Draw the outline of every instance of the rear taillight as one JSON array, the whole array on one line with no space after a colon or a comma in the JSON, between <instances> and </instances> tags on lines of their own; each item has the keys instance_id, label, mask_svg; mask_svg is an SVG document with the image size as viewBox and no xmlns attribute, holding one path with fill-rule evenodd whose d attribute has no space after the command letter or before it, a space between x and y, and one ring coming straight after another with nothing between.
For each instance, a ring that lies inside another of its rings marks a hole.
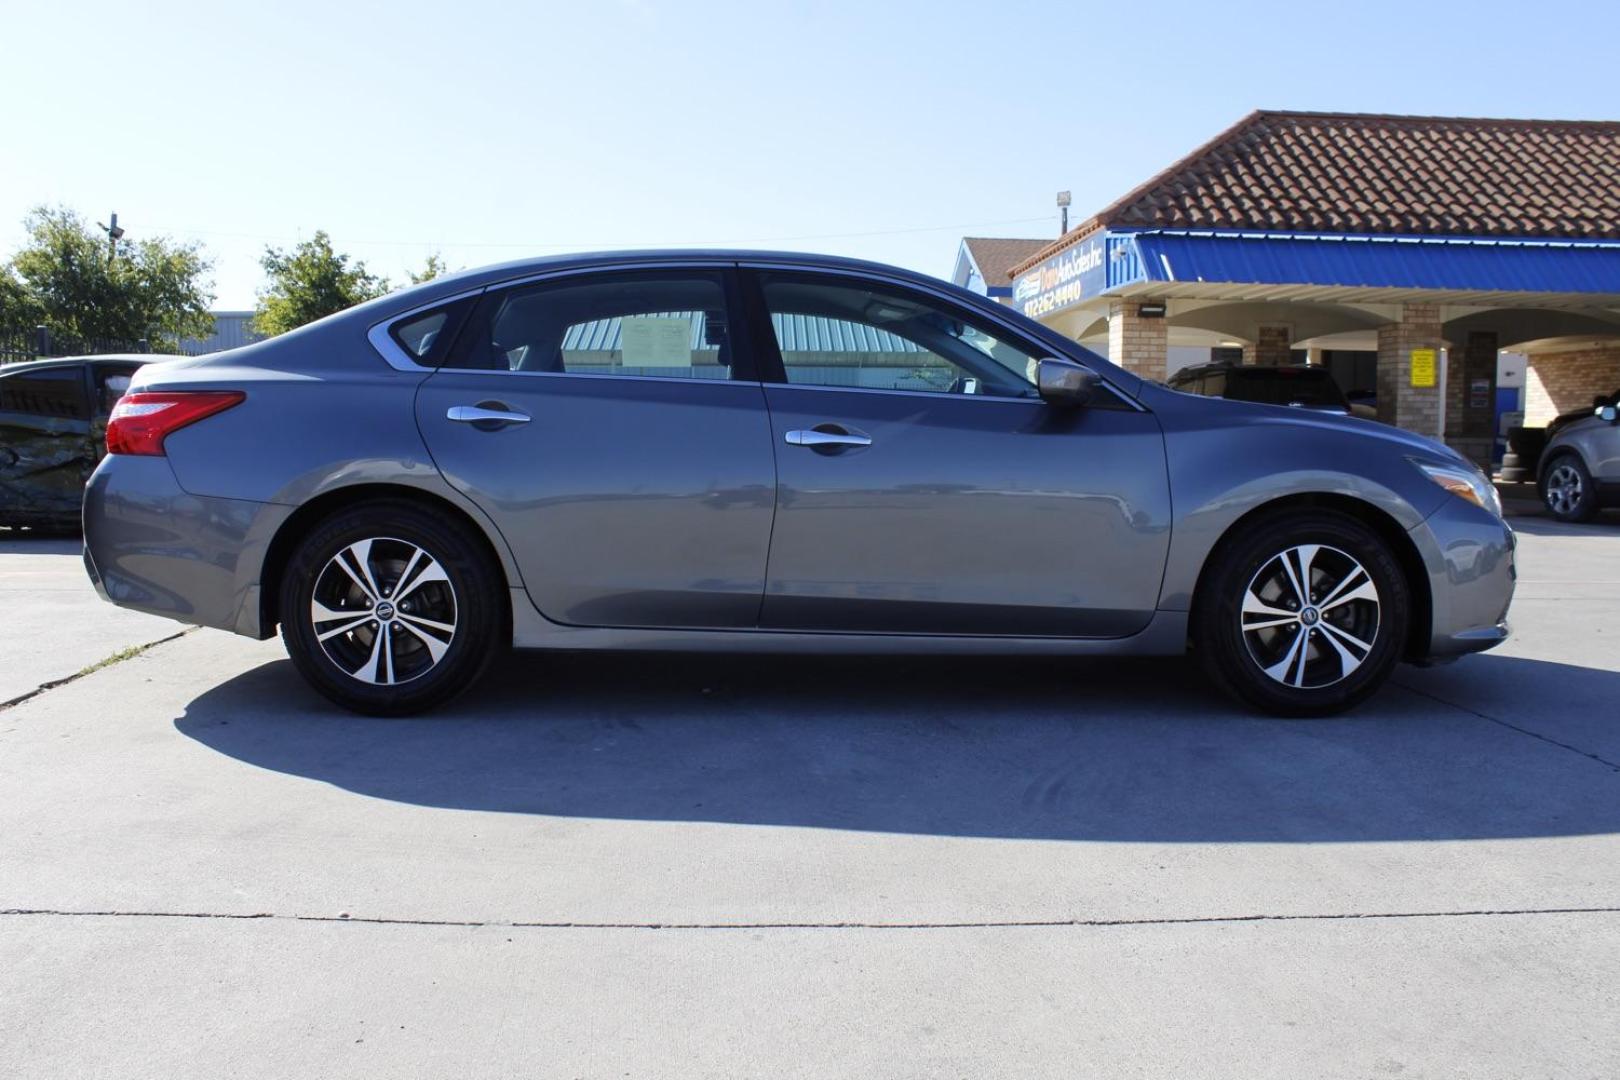
<instances>
[{"instance_id":1,"label":"rear taillight","mask_svg":"<svg viewBox=\"0 0 1620 1080\"><path fill-rule=\"evenodd\" d=\"M114 454L160 456L164 454L164 439L175 431L240 403L246 396L241 391L199 391L195 392L139 392L126 394L112 410L106 431L107 452Z\"/></svg>"}]
</instances>

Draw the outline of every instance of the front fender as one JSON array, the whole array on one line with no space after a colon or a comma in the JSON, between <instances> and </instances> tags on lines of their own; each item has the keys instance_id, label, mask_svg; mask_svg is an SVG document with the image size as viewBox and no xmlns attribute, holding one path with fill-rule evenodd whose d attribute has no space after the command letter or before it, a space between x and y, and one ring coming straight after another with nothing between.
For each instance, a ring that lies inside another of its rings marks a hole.
<instances>
[{"instance_id":1,"label":"front fender","mask_svg":"<svg viewBox=\"0 0 1620 1080\"><path fill-rule=\"evenodd\" d=\"M1406 531L1417 527L1449 497L1418 470L1407 457L1416 451L1449 458L1451 452L1394 429L1351 418L1317 417L1291 410L1177 395L1192 405L1169 401L1158 409L1166 433L1166 452L1174 510L1174 525L1159 607L1166 610L1190 610L1198 580L1210 552L1239 519L1270 503L1299 496L1334 496L1356 500L1381 510ZM1198 407L1207 403L1222 406L1214 410Z\"/></svg>"}]
</instances>

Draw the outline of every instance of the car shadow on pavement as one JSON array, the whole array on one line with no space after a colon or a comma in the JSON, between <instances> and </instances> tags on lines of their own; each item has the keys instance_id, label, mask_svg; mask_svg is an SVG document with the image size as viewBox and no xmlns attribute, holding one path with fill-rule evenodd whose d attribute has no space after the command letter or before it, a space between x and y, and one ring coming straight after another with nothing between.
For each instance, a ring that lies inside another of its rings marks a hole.
<instances>
[{"instance_id":1,"label":"car shadow on pavement","mask_svg":"<svg viewBox=\"0 0 1620 1080\"><path fill-rule=\"evenodd\" d=\"M1618 673L1508 657L1483 656L1424 675L1421 693L1392 685L1352 716L1328 720L1284 721L1250 715L1213 694L1191 662L587 655L523 655L502 662L481 689L428 716L385 721L346 714L313 697L285 660L265 664L204 693L175 724L180 732L232 758L377 798L434 807L587 818L700 821L958 836L1160 842L1341 842L1550 836L1620 832L1620 777L1611 766L1426 696L1445 692L1448 671L1463 684L1481 677L1529 700L1577 680L1596 701L1620 698ZM1494 703L1504 716L1516 707L1512 700Z\"/></svg>"}]
</instances>

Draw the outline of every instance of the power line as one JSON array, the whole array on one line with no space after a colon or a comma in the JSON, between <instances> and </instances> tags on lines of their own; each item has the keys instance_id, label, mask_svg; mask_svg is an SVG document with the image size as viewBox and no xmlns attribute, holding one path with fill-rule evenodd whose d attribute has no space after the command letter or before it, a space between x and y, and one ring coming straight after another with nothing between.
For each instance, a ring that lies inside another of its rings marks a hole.
<instances>
[{"instance_id":1,"label":"power line","mask_svg":"<svg viewBox=\"0 0 1620 1080\"><path fill-rule=\"evenodd\" d=\"M723 246L863 238L936 232L958 232L1007 226L1051 222L1055 215L1048 214L1035 217L986 222L835 233L786 235L740 239L706 240L662 243L657 246ZM386 239L344 239L344 247L382 246L412 248L440 248L507 249L533 251L556 250L584 250L622 246L619 241L554 243L450 241L441 239L421 240ZM149 228L195 237L214 237L242 239L271 243L298 243L306 236L279 236L153 223Z\"/></svg>"}]
</instances>

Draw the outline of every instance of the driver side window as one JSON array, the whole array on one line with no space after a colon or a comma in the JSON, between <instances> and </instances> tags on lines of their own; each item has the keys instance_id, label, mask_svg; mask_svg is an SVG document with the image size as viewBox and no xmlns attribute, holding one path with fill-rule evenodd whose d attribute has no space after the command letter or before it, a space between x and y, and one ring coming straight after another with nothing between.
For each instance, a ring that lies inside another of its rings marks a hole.
<instances>
[{"instance_id":1,"label":"driver side window","mask_svg":"<svg viewBox=\"0 0 1620 1080\"><path fill-rule=\"evenodd\" d=\"M1036 397L1033 354L995 336L989 327L967 323L957 315L910 294L854 282L836 284L808 276L767 273L761 284L789 384L1007 397Z\"/></svg>"}]
</instances>

